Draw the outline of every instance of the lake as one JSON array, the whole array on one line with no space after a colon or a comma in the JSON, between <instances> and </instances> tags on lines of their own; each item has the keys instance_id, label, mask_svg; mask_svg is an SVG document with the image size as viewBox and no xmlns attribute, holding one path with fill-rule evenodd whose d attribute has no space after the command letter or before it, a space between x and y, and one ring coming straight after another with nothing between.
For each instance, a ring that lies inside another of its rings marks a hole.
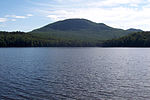
<instances>
[{"instance_id":1,"label":"lake","mask_svg":"<svg viewBox=\"0 0 150 100\"><path fill-rule=\"evenodd\" d=\"M0 48L0 100L77 100L75 99L82 100L150 100L150 48Z\"/></svg>"}]
</instances>

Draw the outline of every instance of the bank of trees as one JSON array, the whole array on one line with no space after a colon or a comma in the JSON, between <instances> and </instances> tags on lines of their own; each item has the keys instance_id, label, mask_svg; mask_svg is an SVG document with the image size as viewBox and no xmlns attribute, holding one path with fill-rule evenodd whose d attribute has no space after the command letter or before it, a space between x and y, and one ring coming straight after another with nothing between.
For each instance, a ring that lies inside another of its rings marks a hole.
<instances>
[{"instance_id":1,"label":"bank of trees","mask_svg":"<svg viewBox=\"0 0 150 100\"><path fill-rule=\"evenodd\" d=\"M0 32L0 47L84 47L82 46L86 47L102 45L97 41L88 41L82 40L70 39L62 38L58 38L51 36L53 37L42 37L27 33L16 31L18 32Z\"/></svg>"},{"instance_id":2,"label":"bank of trees","mask_svg":"<svg viewBox=\"0 0 150 100\"><path fill-rule=\"evenodd\" d=\"M104 41L92 40L85 39L67 38L62 38L64 37L59 38L54 36L44 37L39 35L27 33L21 32L17 31L19 32L0 32L0 47L103 47L101 46L106 47L150 47L150 32L141 32L130 34L126 36L116 39L108 40Z\"/></svg>"},{"instance_id":3,"label":"bank of trees","mask_svg":"<svg viewBox=\"0 0 150 100\"><path fill-rule=\"evenodd\" d=\"M139 33L135 33L119 38L120 39L115 39L109 40L103 43L103 46L108 47L150 47L150 32L137 32Z\"/></svg>"}]
</instances>

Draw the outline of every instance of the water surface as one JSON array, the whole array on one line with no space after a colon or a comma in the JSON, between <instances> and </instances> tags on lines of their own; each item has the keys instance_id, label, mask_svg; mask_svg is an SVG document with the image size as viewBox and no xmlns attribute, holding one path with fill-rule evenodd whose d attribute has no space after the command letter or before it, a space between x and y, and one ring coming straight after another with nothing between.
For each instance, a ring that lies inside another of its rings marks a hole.
<instances>
[{"instance_id":1,"label":"water surface","mask_svg":"<svg viewBox=\"0 0 150 100\"><path fill-rule=\"evenodd\" d=\"M63 100L61 99L68 100L122 100L150 100L150 48L88 48L0 48L0 100Z\"/></svg>"}]
</instances>

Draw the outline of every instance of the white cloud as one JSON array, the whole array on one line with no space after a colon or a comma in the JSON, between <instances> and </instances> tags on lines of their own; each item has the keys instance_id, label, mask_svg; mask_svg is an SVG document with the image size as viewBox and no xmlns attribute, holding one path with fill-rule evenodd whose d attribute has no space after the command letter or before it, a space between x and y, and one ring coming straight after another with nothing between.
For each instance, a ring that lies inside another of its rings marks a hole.
<instances>
[{"instance_id":1,"label":"white cloud","mask_svg":"<svg viewBox=\"0 0 150 100\"><path fill-rule=\"evenodd\" d=\"M59 3L64 2L78 2L87 1L89 0L54 0L57 2L61 2Z\"/></svg>"},{"instance_id":2,"label":"white cloud","mask_svg":"<svg viewBox=\"0 0 150 100\"><path fill-rule=\"evenodd\" d=\"M34 16L32 14L27 14L26 16L30 17Z\"/></svg>"},{"instance_id":3,"label":"white cloud","mask_svg":"<svg viewBox=\"0 0 150 100\"><path fill-rule=\"evenodd\" d=\"M16 21L16 19L11 19L11 21Z\"/></svg>"},{"instance_id":4,"label":"white cloud","mask_svg":"<svg viewBox=\"0 0 150 100\"><path fill-rule=\"evenodd\" d=\"M0 18L0 22L5 22L9 19L6 18Z\"/></svg>"},{"instance_id":5,"label":"white cloud","mask_svg":"<svg viewBox=\"0 0 150 100\"><path fill-rule=\"evenodd\" d=\"M147 30L149 30L150 24L150 13L148 13L150 10L150 8L146 8L141 10L139 10L135 8L130 8L119 7L115 8L106 9L102 8L87 8L68 10L63 10L49 11L49 15L46 17L48 17L54 21L56 21L71 18L83 18L91 20L95 22L101 23L105 23L111 26L121 28L127 29L132 27L135 28L141 28Z\"/></svg>"},{"instance_id":6,"label":"white cloud","mask_svg":"<svg viewBox=\"0 0 150 100\"><path fill-rule=\"evenodd\" d=\"M4 17L9 17L19 19L23 19L28 18L26 16L22 16L12 15L7 15Z\"/></svg>"},{"instance_id":7,"label":"white cloud","mask_svg":"<svg viewBox=\"0 0 150 100\"><path fill-rule=\"evenodd\" d=\"M17 21L17 19L24 19L34 16L31 14L27 14L26 16L22 16L14 15L6 15L5 18L1 19L0 18L0 22L4 21L8 21L6 20L10 19L10 21Z\"/></svg>"},{"instance_id":8,"label":"white cloud","mask_svg":"<svg viewBox=\"0 0 150 100\"><path fill-rule=\"evenodd\" d=\"M101 0L103 1L94 2L89 4L89 5L98 6L117 6L118 5L119 6L123 4L130 4L134 5L132 4L136 5L141 3L145 3L144 2L143 0Z\"/></svg>"},{"instance_id":9,"label":"white cloud","mask_svg":"<svg viewBox=\"0 0 150 100\"><path fill-rule=\"evenodd\" d=\"M59 17L56 15L48 15L47 17L53 20L59 20Z\"/></svg>"},{"instance_id":10,"label":"white cloud","mask_svg":"<svg viewBox=\"0 0 150 100\"><path fill-rule=\"evenodd\" d=\"M31 14L27 14L26 16L22 16L14 15L8 15L4 16L7 17L19 19L23 19L34 16Z\"/></svg>"},{"instance_id":11,"label":"white cloud","mask_svg":"<svg viewBox=\"0 0 150 100\"><path fill-rule=\"evenodd\" d=\"M24 19L27 17L25 16L20 16L12 15L11 17L13 18Z\"/></svg>"},{"instance_id":12,"label":"white cloud","mask_svg":"<svg viewBox=\"0 0 150 100\"><path fill-rule=\"evenodd\" d=\"M45 17L52 19L50 20L56 21L71 18L83 18L91 20L98 23L104 23L109 25L113 27L115 27L127 29L132 27L135 28L140 28L146 30L150 30L149 28L150 26L150 22L149 17L150 19L150 13L148 13L150 10L150 0L52 0L52 3L50 0L49 3L43 2L32 2L38 6L34 12L36 12L40 13L40 17L43 16L47 16ZM40 11L39 9L40 6Z\"/></svg>"}]
</instances>

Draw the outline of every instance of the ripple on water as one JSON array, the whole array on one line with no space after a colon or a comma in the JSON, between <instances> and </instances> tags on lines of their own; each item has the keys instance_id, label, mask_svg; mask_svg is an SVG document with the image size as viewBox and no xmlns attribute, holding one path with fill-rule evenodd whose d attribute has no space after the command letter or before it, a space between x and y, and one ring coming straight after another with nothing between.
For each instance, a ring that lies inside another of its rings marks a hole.
<instances>
[{"instance_id":1,"label":"ripple on water","mask_svg":"<svg viewBox=\"0 0 150 100\"><path fill-rule=\"evenodd\" d=\"M149 55L150 51L149 49L140 49L136 48L132 49L112 48L4 48L0 50L0 99L5 100L58 100L63 99L74 100L78 99L83 100L141 100L150 100L150 69L149 65L150 57Z\"/></svg>"}]
</instances>

